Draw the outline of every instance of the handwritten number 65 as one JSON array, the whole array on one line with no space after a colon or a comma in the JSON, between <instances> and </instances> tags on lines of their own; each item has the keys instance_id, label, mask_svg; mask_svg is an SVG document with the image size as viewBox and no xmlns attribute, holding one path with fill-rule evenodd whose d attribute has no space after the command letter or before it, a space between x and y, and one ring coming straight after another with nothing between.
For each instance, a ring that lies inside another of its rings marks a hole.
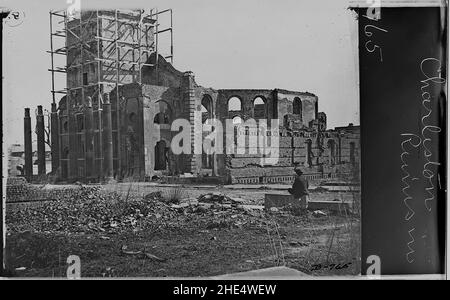
<instances>
[{"instance_id":1,"label":"handwritten number 65","mask_svg":"<svg viewBox=\"0 0 450 300\"><path fill-rule=\"evenodd\" d=\"M376 49L379 49L380 57L380 61L383 62L383 58L382 51L381 47L375 44L374 45L372 40L370 40L366 42L365 45L366 50L370 53L372 53L376 51ZM364 32L367 38L368 37L372 37L374 33L371 31L368 30L372 28L382 32L386 33L389 31L373 25L371 25L369 24L364 27ZM371 44L373 44L372 48L369 48L370 43Z\"/></svg>"},{"instance_id":2,"label":"handwritten number 65","mask_svg":"<svg viewBox=\"0 0 450 300\"><path fill-rule=\"evenodd\" d=\"M365 47L368 52L371 53L375 52L376 49L379 49L380 57L380 61L383 62L382 50L381 47L375 44L373 44L373 46L370 50L369 45L369 44L373 43L372 40L370 40L365 43Z\"/></svg>"}]
</instances>

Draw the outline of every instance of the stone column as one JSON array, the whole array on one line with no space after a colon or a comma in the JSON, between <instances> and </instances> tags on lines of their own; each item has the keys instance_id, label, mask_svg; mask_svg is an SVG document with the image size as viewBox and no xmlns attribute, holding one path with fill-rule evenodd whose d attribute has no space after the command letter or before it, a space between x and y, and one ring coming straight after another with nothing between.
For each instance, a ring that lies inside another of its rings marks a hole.
<instances>
[{"instance_id":1,"label":"stone column","mask_svg":"<svg viewBox=\"0 0 450 300\"><path fill-rule=\"evenodd\" d=\"M45 148L45 137L44 120L43 109L41 105L38 106L36 125L37 141L38 164L38 175L45 175L46 173Z\"/></svg>"},{"instance_id":2,"label":"stone column","mask_svg":"<svg viewBox=\"0 0 450 300\"><path fill-rule=\"evenodd\" d=\"M31 125L30 108L25 108L24 125L24 152L25 158L24 173L26 178L29 183L32 179L33 173L32 148L32 136Z\"/></svg>"},{"instance_id":3,"label":"stone column","mask_svg":"<svg viewBox=\"0 0 450 300\"><path fill-rule=\"evenodd\" d=\"M56 174L58 170L60 162L59 159L60 159L59 138L59 129L58 116L57 112L56 103L52 103L51 108L51 144L52 166L52 174Z\"/></svg>"},{"instance_id":4,"label":"stone column","mask_svg":"<svg viewBox=\"0 0 450 300\"><path fill-rule=\"evenodd\" d=\"M191 150L191 154L186 156L187 157L186 164L185 168L186 172L190 172L197 175L197 156L195 153L196 146L195 148L196 139L198 144L198 138L200 134L200 141L202 136L201 118L200 121L200 129L195 121L196 103L194 86L195 84L194 74L191 72L185 72L182 79L182 88L183 98L185 106L185 116L189 121L191 128L190 136ZM201 141L197 147L201 147Z\"/></svg>"},{"instance_id":5,"label":"stone column","mask_svg":"<svg viewBox=\"0 0 450 300\"><path fill-rule=\"evenodd\" d=\"M94 158L94 144L93 121L93 116L92 97L86 97L86 101L84 110L85 126L85 131L86 149L85 153L86 169L86 179L88 180L93 178Z\"/></svg>"},{"instance_id":6,"label":"stone column","mask_svg":"<svg viewBox=\"0 0 450 300\"><path fill-rule=\"evenodd\" d=\"M109 94L105 94L103 98L103 148L104 152L103 171L104 177L106 181L111 180L113 176L112 177L113 165L113 152L112 129L111 105L110 101Z\"/></svg>"}]
</instances>

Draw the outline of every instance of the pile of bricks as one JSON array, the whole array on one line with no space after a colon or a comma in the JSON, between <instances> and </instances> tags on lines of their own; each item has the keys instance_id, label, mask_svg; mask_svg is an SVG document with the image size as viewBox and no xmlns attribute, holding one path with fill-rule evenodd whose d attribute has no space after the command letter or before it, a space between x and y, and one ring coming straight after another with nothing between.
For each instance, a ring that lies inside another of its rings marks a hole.
<instances>
[{"instance_id":1,"label":"pile of bricks","mask_svg":"<svg viewBox=\"0 0 450 300\"><path fill-rule=\"evenodd\" d=\"M43 186L33 185L28 183L24 178L18 177L11 177L7 179L6 196L6 203L17 202L42 201L65 199L69 199L76 196L80 195L80 191L82 188L87 189L91 192L95 193L99 188L98 186L91 186L87 187L77 186L72 186L53 188L46 188Z\"/></svg>"}]
</instances>

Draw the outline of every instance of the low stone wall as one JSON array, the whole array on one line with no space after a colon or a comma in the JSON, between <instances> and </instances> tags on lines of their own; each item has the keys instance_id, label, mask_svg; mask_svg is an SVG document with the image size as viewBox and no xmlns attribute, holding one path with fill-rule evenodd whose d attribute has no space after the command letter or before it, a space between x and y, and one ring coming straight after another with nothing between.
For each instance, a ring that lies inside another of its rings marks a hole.
<instances>
[{"instance_id":1,"label":"low stone wall","mask_svg":"<svg viewBox=\"0 0 450 300\"><path fill-rule=\"evenodd\" d=\"M81 191L94 192L100 188L97 186L84 186L80 185L62 186L53 186L49 187L45 185L39 185L29 184L24 177L10 177L7 179L6 192L6 203L18 202L41 201L56 200L66 198L64 199L69 199L74 196L79 196Z\"/></svg>"},{"instance_id":2,"label":"low stone wall","mask_svg":"<svg viewBox=\"0 0 450 300\"><path fill-rule=\"evenodd\" d=\"M291 205L292 206L298 206L300 202L291 195L287 193L279 193L275 194L265 194L265 201L264 206L267 211L272 207L281 208ZM336 201L308 201L308 210L327 210L335 212L339 212L350 211L350 205L347 203Z\"/></svg>"},{"instance_id":3,"label":"low stone wall","mask_svg":"<svg viewBox=\"0 0 450 300\"><path fill-rule=\"evenodd\" d=\"M274 171L271 175L267 174L259 174L255 171L253 175L241 176L232 176L232 184L266 184L283 183L290 184L294 181L295 177L293 170L287 170L284 172L280 172L280 174L276 174ZM302 175L309 181L312 182L319 182L324 180L337 179L343 177L348 177L352 174L342 173L318 173L311 173Z\"/></svg>"}]
</instances>

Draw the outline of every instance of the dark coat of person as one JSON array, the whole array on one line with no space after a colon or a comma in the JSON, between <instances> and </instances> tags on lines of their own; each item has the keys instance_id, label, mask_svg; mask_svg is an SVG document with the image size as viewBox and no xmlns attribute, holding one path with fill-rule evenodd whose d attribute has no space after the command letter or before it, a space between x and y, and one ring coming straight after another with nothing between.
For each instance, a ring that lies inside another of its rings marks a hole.
<instances>
[{"instance_id":1,"label":"dark coat of person","mask_svg":"<svg viewBox=\"0 0 450 300\"><path fill-rule=\"evenodd\" d=\"M308 191L309 185L308 181L301 175L297 175L295 178L293 185L291 189L289 189L289 191L294 197L298 198L308 195Z\"/></svg>"}]
</instances>

